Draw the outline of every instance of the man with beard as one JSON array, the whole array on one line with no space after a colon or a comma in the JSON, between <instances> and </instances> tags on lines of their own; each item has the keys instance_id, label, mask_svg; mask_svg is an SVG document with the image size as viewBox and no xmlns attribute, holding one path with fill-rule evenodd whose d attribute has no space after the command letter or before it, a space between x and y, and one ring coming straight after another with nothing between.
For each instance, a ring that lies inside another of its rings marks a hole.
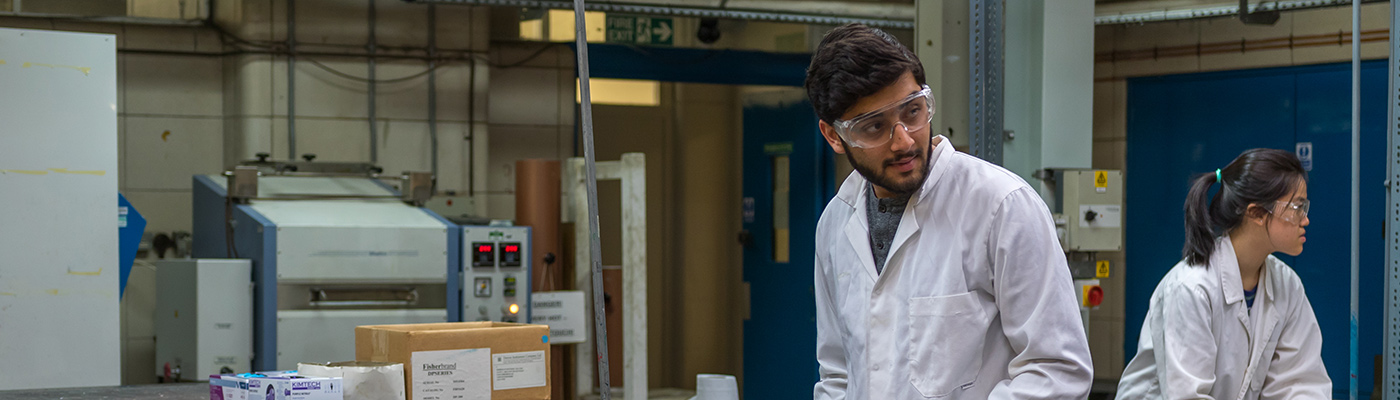
<instances>
[{"instance_id":1,"label":"man with beard","mask_svg":"<svg viewBox=\"0 0 1400 400\"><path fill-rule=\"evenodd\" d=\"M820 380L814 387L814 399L1082 399L1088 395L1092 379L1091 360L1067 265L1046 204L1021 178L1002 168L954 150L948 138L932 135L930 124L935 104L916 56L884 31L854 24L837 28L825 35L809 67L805 87L817 114L822 135L836 153L845 155L855 168L827 206L817 226L815 282Z\"/></svg>"}]
</instances>

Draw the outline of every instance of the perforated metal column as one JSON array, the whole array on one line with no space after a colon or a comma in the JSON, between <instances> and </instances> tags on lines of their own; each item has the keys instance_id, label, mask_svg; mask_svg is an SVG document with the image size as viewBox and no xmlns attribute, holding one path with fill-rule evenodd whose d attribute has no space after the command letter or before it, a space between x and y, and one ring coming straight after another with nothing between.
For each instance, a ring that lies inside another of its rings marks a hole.
<instances>
[{"instance_id":1,"label":"perforated metal column","mask_svg":"<svg viewBox=\"0 0 1400 400\"><path fill-rule=\"evenodd\" d=\"M1400 400L1400 85L1400 43L1400 35L1391 35L1390 40L1391 49L1388 69L1389 97L1388 150L1389 170L1387 184L1387 215L1391 218L1387 223L1387 243L1390 247L1387 252L1386 302L1385 309L1384 377L1383 398L1389 400ZM1400 32L1400 7L1392 7L1391 32Z\"/></svg>"},{"instance_id":2,"label":"perforated metal column","mask_svg":"<svg viewBox=\"0 0 1400 400\"><path fill-rule=\"evenodd\" d=\"M1002 164L1003 142L1003 50L1004 40L1003 23L1005 7L1002 0L970 0L970 50L969 70L971 77L970 91L969 144L973 155L998 165Z\"/></svg>"}]
</instances>

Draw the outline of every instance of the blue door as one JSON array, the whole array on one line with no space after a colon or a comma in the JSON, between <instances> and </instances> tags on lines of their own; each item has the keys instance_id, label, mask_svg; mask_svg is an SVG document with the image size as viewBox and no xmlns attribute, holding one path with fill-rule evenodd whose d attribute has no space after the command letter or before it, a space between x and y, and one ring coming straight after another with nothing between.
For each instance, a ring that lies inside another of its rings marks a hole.
<instances>
[{"instance_id":1,"label":"blue door","mask_svg":"<svg viewBox=\"0 0 1400 400\"><path fill-rule=\"evenodd\" d=\"M1222 168L1245 149L1257 147L1297 150L1300 144L1310 147L1309 197L1312 204L1306 249L1298 258L1275 253L1299 274L1318 320L1323 338L1322 357L1338 399L1347 397L1349 352L1350 128L1350 64L1327 65L1208 73L1133 79L1129 81L1126 186L1127 219L1125 355L1132 358L1151 294L1162 276L1181 258L1184 230L1182 207L1191 175ZM1385 174L1386 64L1382 61L1362 63L1361 241L1359 339L1359 397L1368 398L1373 385L1372 358L1382 350L1384 252L1384 190L1381 184Z\"/></svg>"},{"instance_id":2,"label":"blue door","mask_svg":"<svg viewBox=\"0 0 1400 400\"><path fill-rule=\"evenodd\" d=\"M743 115L743 230L740 240L744 243L743 276L749 291L749 316L743 323L743 398L769 400L810 399L817 372L815 357L816 335L814 293L814 234L817 221L828 200L834 195L832 153L820 136L814 111L802 90L789 89L745 96Z\"/></svg>"}]
</instances>

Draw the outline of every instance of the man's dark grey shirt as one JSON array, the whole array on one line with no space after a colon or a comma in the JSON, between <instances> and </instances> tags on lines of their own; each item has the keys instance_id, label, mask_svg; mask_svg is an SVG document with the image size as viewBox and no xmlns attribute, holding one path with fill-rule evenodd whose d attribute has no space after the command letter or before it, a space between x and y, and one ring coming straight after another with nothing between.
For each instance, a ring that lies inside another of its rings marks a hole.
<instances>
[{"instance_id":1,"label":"man's dark grey shirt","mask_svg":"<svg viewBox=\"0 0 1400 400\"><path fill-rule=\"evenodd\" d=\"M882 199L876 197L872 184L867 184L867 214L869 225L869 238L877 273L882 272L886 260L894 237L910 197L908 194Z\"/></svg>"}]
</instances>

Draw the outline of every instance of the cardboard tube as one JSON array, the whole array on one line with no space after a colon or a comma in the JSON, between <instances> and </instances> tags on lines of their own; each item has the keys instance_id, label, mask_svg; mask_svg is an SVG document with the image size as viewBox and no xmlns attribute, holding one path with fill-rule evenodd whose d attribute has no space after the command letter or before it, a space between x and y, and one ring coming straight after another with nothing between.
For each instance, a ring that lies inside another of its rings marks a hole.
<instances>
[{"instance_id":1,"label":"cardboard tube","mask_svg":"<svg viewBox=\"0 0 1400 400\"><path fill-rule=\"evenodd\" d=\"M531 262L532 267L531 278L532 291L562 290L566 289L562 263L567 259L562 251L560 230L561 216L561 164L558 160L528 159L516 161L516 224L531 227ZM565 346L551 346L550 375L552 399L566 399L565 393L571 393L566 377L572 376L565 367ZM553 254L553 263L545 263L547 254Z\"/></svg>"},{"instance_id":2,"label":"cardboard tube","mask_svg":"<svg viewBox=\"0 0 1400 400\"><path fill-rule=\"evenodd\" d=\"M532 291L561 290L563 277L560 271L560 262L562 258L559 232L561 204L560 162L555 160L528 159L516 161L516 224L531 227ZM553 263L545 263L546 254L554 254Z\"/></svg>"}]
</instances>

